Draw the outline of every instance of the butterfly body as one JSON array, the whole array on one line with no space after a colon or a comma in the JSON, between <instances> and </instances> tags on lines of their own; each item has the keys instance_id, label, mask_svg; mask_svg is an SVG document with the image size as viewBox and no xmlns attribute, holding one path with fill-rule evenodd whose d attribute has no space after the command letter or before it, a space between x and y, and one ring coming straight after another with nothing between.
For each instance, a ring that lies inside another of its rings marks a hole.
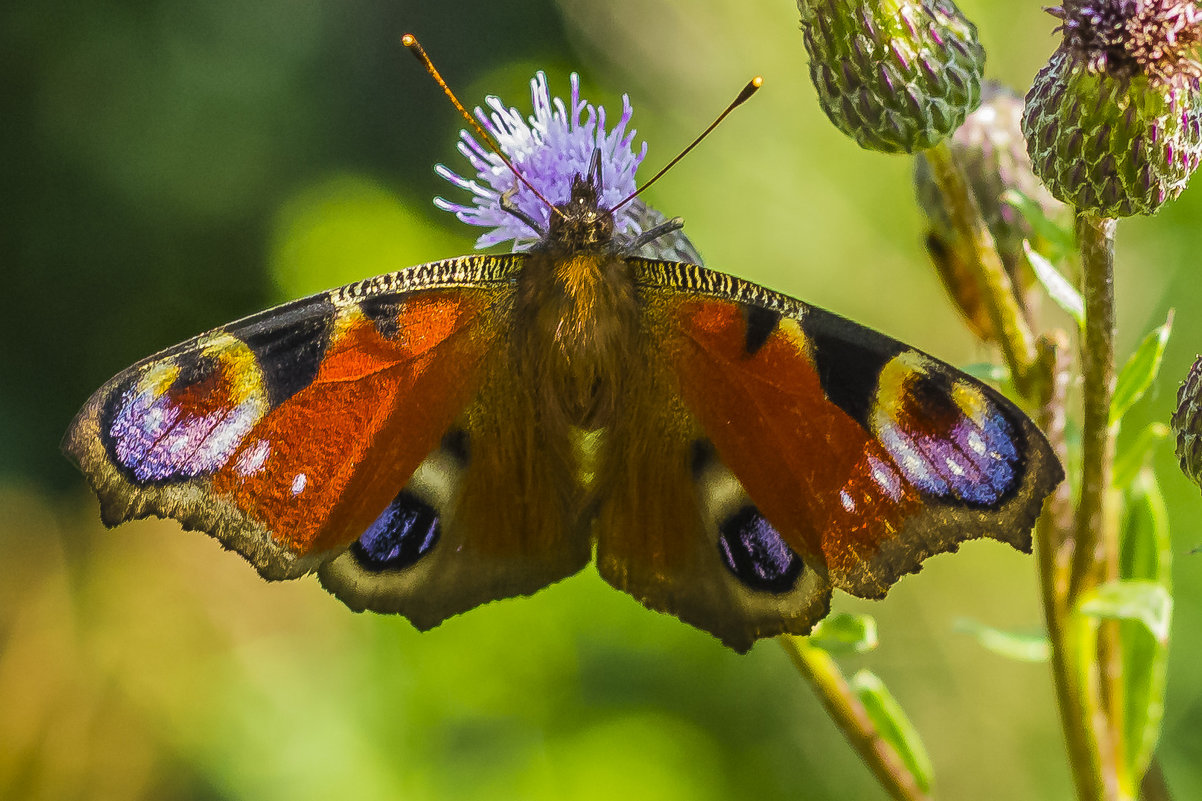
<instances>
[{"instance_id":1,"label":"butterfly body","mask_svg":"<svg viewBox=\"0 0 1202 801\"><path fill-rule=\"evenodd\" d=\"M529 593L580 570L595 556L602 577L652 608L674 614L742 652L761 636L806 632L828 611L832 587L879 598L898 577L963 540L987 535L1029 551L1031 525L1063 471L1033 423L994 390L907 346L781 294L697 265L635 258L615 238L612 215L599 205L596 178L579 178L541 243L528 253L461 257L374 278L254 315L146 359L114 377L82 409L63 442L99 494L106 524L154 514L206 531L248 559L269 580L317 572L325 587L353 608L403 614L423 630L486 601Z\"/></svg>"},{"instance_id":2,"label":"butterfly body","mask_svg":"<svg viewBox=\"0 0 1202 801\"><path fill-rule=\"evenodd\" d=\"M575 186L574 197L558 210L563 219L555 216L542 246L531 252L518 278L513 322L518 349L516 363L533 365L536 371L527 386L540 393L544 413L561 415L561 423L590 428L605 427L618 408L625 363L639 351L639 302L626 260L620 256L613 234L613 221L609 211L599 208L594 186L584 180Z\"/></svg>"}]
</instances>

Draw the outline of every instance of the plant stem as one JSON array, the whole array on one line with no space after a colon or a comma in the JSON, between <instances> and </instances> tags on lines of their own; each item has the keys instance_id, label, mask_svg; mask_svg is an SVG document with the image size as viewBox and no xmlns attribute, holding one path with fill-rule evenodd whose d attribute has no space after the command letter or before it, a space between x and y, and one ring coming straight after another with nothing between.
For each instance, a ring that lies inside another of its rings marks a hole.
<instances>
[{"instance_id":1,"label":"plant stem","mask_svg":"<svg viewBox=\"0 0 1202 801\"><path fill-rule=\"evenodd\" d=\"M778 639L803 677L812 685L827 712L894 801L929 801L930 797L916 783L913 777L891 745L884 740L857 697L848 685L833 658L822 649L812 646L802 637L783 636Z\"/></svg>"},{"instance_id":2,"label":"plant stem","mask_svg":"<svg viewBox=\"0 0 1202 801\"><path fill-rule=\"evenodd\" d=\"M972 244L980 284L985 305L998 336L1000 346L1016 386L1023 395L1030 397L1036 356L1034 340L991 234L983 219L979 206L946 140L923 152L932 168L932 173L939 187L951 221L961 239Z\"/></svg>"},{"instance_id":3,"label":"plant stem","mask_svg":"<svg viewBox=\"0 0 1202 801\"><path fill-rule=\"evenodd\" d=\"M1089 735L1090 730L1085 708L1080 699L1082 691L1067 641L1068 608L1066 603L1071 559L1072 500L1070 482L1064 481L1049 499L1037 524L1036 551L1046 626L1051 647L1051 670L1069 762L1078 796L1083 801L1097 801L1103 798L1094 740ZM1041 339L1042 363L1045 373L1038 420L1061 463L1067 463L1068 448L1065 433L1067 396L1072 364L1063 334L1053 339L1049 337Z\"/></svg>"},{"instance_id":4,"label":"plant stem","mask_svg":"<svg viewBox=\"0 0 1202 801\"><path fill-rule=\"evenodd\" d=\"M1075 544L1069 591L1069 601L1075 601L1084 589L1095 586L1104 579L1109 550L1117 554L1117 543L1113 541L1115 528L1108 520L1106 498L1109 490L1114 447L1110 413L1115 378L1114 365L1114 344L1115 322L1113 287L1113 241L1115 220L1083 212L1078 215L1077 226L1083 266L1083 295L1086 319L1081 345L1081 366L1083 377L1082 456L1082 485L1075 523Z\"/></svg>"},{"instance_id":5,"label":"plant stem","mask_svg":"<svg viewBox=\"0 0 1202 801\"><path fill-rule=\"evenodd\" d=\"M1114 431L1110 417L1115 378L1114 359L1115 316L1113 286L1113 249L1116 220L1081 211L1077 218L1077 234L1082 258L1085 323L1081 343L1081 366L1083 381L1081 493L1074 522L1073 553L1067 598L1067 613L1072 615L1083 592L1118 576L1118 538L1114 515L1109 502L1114 452ZM1101 774L1109 794L1117 795L1117 772L1123 750L1121 722L1121 670L1117 623L1105 620L1100 627L1097 655L1097 694L1082 686L1080 695L1087 721L1093 722ZM1080 675L1094 666L1078 665Z\"/></svg>"}]
</instances>

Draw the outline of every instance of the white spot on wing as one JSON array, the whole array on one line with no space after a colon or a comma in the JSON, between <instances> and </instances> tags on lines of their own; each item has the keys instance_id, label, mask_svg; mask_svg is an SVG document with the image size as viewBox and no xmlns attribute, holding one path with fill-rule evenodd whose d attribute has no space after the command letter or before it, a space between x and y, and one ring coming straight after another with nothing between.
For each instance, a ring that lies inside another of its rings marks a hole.
<instances>
[{"instance_id":1,"label":"white spot on wing","mask_svg":"<svg viewBox=\"0 0 1202 801\"><path fill-rule=\"evenodd\" d=\"M243 450L233 468L239 476L248 477L261 471L271 451L271 445L265 440L259 439Z\"/></svg>"},{"instance_id":2,"label":"white spot on wing","mask_svg":"<svg viewBox=\"0 0 1202 801\"><path fill-rule=\"evenodd\" d=\"M855 511L855 505L854 501L845 489L840 491L840 500L842 505L847 512L851 513Z\"/></svg>"},{"instance_id":3,"label":"white spot on wing","mask_svg":"<svg viewBox=\"0 0 1202 801\"><path fill-rule=\"evenodd\" d=\"M899 478L896 472L885 463L870 455L869 460L872 478L889 496L892 500L897 501L901 499L901 488Z\"/></svg>"},{"instance_id":4,"label":"white spot on wing","mask_svg":"<svg viewBox=\"0 0 1202 801\"><path fill-rule=\"evenodd\" d=\"M294 478L291 487L291 492L293 496L297 496L305 489L307 482L307 476L303 473L298 473Z\"/></svg>"}]
</instances>

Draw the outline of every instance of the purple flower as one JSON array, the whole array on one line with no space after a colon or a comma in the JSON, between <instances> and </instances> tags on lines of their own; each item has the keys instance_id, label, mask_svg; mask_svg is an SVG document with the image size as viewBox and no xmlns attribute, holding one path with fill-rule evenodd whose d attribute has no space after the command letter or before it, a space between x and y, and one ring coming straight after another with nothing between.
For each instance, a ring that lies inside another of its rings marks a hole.
<instances>
[{"instance_id":1,"label":"purple flower","mask_svg":"<svg viewBox=\"0 0 1202 801\"><path fill-rule=\"evenodd\" d=\"M605 110L580 98L578 75L571 75L570 110L560 98L551 98L545 74L540 71L531 81L533 113L527 120L516 108L507 108L498 97L490 96L485 100L491 114L477 107L474 114L523 176L553 203L567 202L572 177L586 174L594 150L600 150L602 184L601 207L611 208L635 190L635 172L646 154L646 142L636 155L632 147L636 131L626 129L633 113L627 96L623 96L623 113L613 130L607 132ZM462 205L436 197L435 206L454 213L465 223L493 228L478 238L476 248L484 248L513 239L515 251L527 249L538 241L540 235L517 217L501 208L501 196L508 192L518 208L546 229L550 213L545 203L516 178L502 160L465 130L457 147L476 171L475 179L464 178L439 163L435 169L438 175L473 194L473 205ZM646 218L634 204L627 204L615 213L615 231L628 236L640 234Z\"/></svg>"}]
</instances>

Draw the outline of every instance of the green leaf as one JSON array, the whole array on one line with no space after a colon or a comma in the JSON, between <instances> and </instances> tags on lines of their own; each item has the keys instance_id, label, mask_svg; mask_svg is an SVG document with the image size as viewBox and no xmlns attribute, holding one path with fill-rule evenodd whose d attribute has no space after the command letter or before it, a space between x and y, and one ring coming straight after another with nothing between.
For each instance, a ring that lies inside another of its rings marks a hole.
<instances>
[{"instance_id":1,"label":"green leaf","mask_svg":"<svg viewBox=\"0 0 1202 801\"><path fill-rule=\"evenodd\" d=\"M1161 489L1151 468L1146 466L1137 475L1124 494L1123 514L1120 544L1120 578L1127 580L1145 580L1157 582L1168 588L1172 586L1170 570L1172 557L1167 508Z\"/></svg>"},{"instance_id":2,"label":"green leaf","mask_svg":"<svg viewBox=\"0 0 1202 801\"><path fill-rule=\"evenodd\" d=\"M1131 484L1148 461L1155 448L1168 437L1170 430L1164 423L1155 422L1148 425L1135 439L1128 442L1116 456L1113 471L1112 486L1121 490L1127 487Z\"/></svg>"},{"instance_id":3,"label":"green leaf","mask_svg":"<svg viewBox=\"0 0 1202 801\"><path fill-rule=\"evenodd\" d=\"M1124 741L1130 775L1138 779L1145 772L1157 745L1162 721L1167 670L1167 647L1141 622L1126 620L1119 625L1123 665ZM1150 468L1145 468L1132 483L1125 494L1120 547L1120 574L1125 581L1153 581L1168 594L1170 585L1171 543L1169 534L1167 509L1159 486Z\"/></svg>"},{"instance_id":4,"label":"green leaf","mask_svg":"<svg viewBox=\"0 0 1202 801\"><path fill-rule=\"evenodd\" d=\"M868 670L861 670L850 679L849 686L857 696L884 740L892 746L923 792L929 792L933 782L933 768L920 736L898 703L879 678Z\"/></svg>"},{"instance_id":5,"label":"green leaf","mask_svg":"<svg viewBox=\"0 0 1202 801\"><path fill-rule=\"evenodd\" d=\"M999 655L1018 661L1038 663L1046 662L1050 656L1050 642L1044 632L1033 633L1011 632L993 627L968 618L960 618L955 625L955 630L973 636L981 646Z\"/></svg>"},{"instance_id":6,"label":"green leaf","mask_svg":"<svg viewBox=\"0 0 1202 801\"><path fill-rule=\"evenodd\" d=\"M840 613L828 617L819 622L808 637L808 643L824 650L833 655L859 654L875 649L879 642L876 621L872 616Z\"/></svg>"},{"instance_id":7,"label":"green leaf","mask_svg":"<svg viewBox=\"0 0 1202 801\"><path fill-rule=\"evenodd\" d=\"M1072 226L1046 215L1043 207L1018 190L1010 189L1002 194L1002 201L1019 211L1030 225L1036 236L1049 244L1053 261L1063 261L1076 251L1075 232Z\"/></svg>"},{"instance_id":8,"label":"green leaf","mask_svg":"<svg viewBox=\"0 0 1202 801\"><path fill-rule=\"evenodd\" d=\"M1085 318L1084 305L1081 295L1044 256L1032 248L1028 242L1024 240L1023 247L1028 263L1052 300L1073 318L1079 327L1083 327Z\"/></svg>"},{"instance_id":9,"label":"green leaf","mask_svg":"<svg viewBox=\"0 0 1202 801\"><path fill-rule=\"evenodd\" d=\"M1132 406L1141 398L1152 383L1158 373L1171 330L1174 312L1170 311L1165 323L1149 333L1124 366L1118 376L1111 406L1110 421L1112 425L1118 423Z\"/></svg>"},{"instance_id":10,"label":"green leaf","mask_svg":"<svg viewBox=\"0 0 1202 801\"><path fill-rule=\"evenodd\" d=\"M1167 588L1158 582L1147 580L1124 580L1120 579L1103 584L1084 594L1078 606L1080 613L1086 616L1101 619L1114 619L1140 622L1160 643L1167 643L1172 611L1172 598Z\"/></svg>"}]
</instances>

